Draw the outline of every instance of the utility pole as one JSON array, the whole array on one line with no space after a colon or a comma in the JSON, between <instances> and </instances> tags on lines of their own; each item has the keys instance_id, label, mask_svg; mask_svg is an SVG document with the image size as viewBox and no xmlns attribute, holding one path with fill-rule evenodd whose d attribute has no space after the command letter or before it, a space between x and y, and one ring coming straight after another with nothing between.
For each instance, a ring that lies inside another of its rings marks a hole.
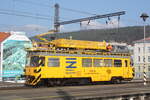
<instances>
[{"instance_id":1,"label":"utility pole","mask_svg":"<svg viewBox=\"0 0 150 100\"><path fill-rule=\"evenodd\" d=\"M146 68L146 52L145 54L146 50L145 47L146 49L145 42L145 24L146 20L149 16L145 13L141 13L143 14L140 16L143 20L144 22L144 33L143 31L144 35L144 39L143 46L143 51L144 59L143 62L144 62L143 66L144 64L143 69L143 81L144 85L147 85L147 81Z\"/></svg>"},{"instance_id":2,"label":"utility pole","mask_svg":"<svg viewBox=\"0 0 150 100\"><path fill-rule=\"evenodd\" d=\"M61 26L58 25L59 21L59 4L56 3L55 6L55 10L54 23L54 28L57 33L59 31L59 27Z\"/></svg>"}]
</instances>

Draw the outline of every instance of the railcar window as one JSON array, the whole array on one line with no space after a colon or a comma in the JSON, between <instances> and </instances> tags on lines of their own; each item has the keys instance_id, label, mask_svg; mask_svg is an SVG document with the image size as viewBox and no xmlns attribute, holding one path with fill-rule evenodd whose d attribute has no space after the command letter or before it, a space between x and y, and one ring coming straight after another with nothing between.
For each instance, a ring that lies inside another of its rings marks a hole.
<instances>
[{"instance_id":1,"label":"railcar window","mask_svg":"<svg viewBox=\"0 0 150 100\"><path fill-rule=\"evenodd\" d=\"M128 67L128 62L129 61L125 60L125 67Z\"/></svg>"},{"instance_id":2,"label":"railcar window","mask_svg":"<svg viewBox=\"0 0 150 100\"><path fill-rule=\"evenodd\" d=\"M32 56L30 60L30 65L31 67L35 67L44 66L45 64L45 58L44 57Z\"/></svg>"},{"instance_id":3,"label":"railcar window","mask_svg":"<svg viewBox=\"0 0 150 100\"><path fill-rule=\"evenodd\" d=\"M28 57L26 59L26 66L30 66L30 59L32 58Z\"/></svg>"},{"instance_id":4,"label":"railcar window","mask_svg":"<svg viewBox=\"0 0 150 100\"><path fill-rule=\"evenodd\" d=\"M112 59L104 59L104 66L107 67L112 67Z\"/></svg>"},{"instance_id":5,"label":"railcar window","mask_svg":"<svg viewBox=\"0 0 150 100\"><path fill-rule=\"evenodd\" d=\"M82 61L82 66L85 67L92 67L92 59L87 58L83 58Z\"/></svg>"},{"instance_id":6,"label":"railcar window","mask_svg":"<svg viewBox=\"0 0 150 100\"><path fill-rule=\"evenodd\" d=\"M121 67L122 65L122 61L120 60L114 60L114 66L117 67Z\"/></svg>"},{"instance_id":7,"label":"railcar window","mask_svg":"<svg viewBox=\"0 0 150 100\"><path fill-rule=\"evenodd\" d=\"M30 62L31 60L30 65L32 67L37 67L38 66L38 62L39 58L38 56L32 56Z\"/></svg>"},{"instance_id":8,"label":"railcar window","mask_svg":"<svg viewBox=\"0 0 150 100\"><path fill-rule=\"evenodd\" d=\"M94 63L94 67L102 67L103 65L104 64L102 59L94 59L93 62Z\"/></svg>"},{"instance_id":9,"label":"railcar window","mask_svg":"<svg viewBox=\"0 0 150 100\"><path fill-rule=\"evenodd\" d=\"M60 62L59 58L48 58L48 67L59 67L60 66Z\"/></svg>"}]
</instances>

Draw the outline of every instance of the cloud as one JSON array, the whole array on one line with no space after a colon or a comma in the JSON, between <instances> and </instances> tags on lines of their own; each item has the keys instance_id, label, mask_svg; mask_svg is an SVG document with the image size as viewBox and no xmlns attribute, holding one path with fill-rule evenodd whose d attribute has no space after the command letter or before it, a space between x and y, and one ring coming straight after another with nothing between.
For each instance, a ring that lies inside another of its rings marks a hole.
<instances>
[{"instance_id":1,"label":"cloud","mask_svg":"<svg viewBox=\"0 0 150 100\"><path fill-rule=\"evenodd\" d=\"M26 32L26 35L30 37L31 36L35 36L33 35L39 34L45 32L47 32L49 29L47 27L35 24L26 24L28 25L20 26L9 26L1 28L0 27L0 31L21 31Z\"/></svg>"},{"instance_id":2,"label":"cloud","mask_svg":"<svg viewBox=\"0 0 150 100\"><path fill-rule=\"evenodd\" d=\"M33 24L29 24L27 25L26 25L22 27L20 27L20 29L28 31L34 31L32 30L37 31L44 31L49 29L45 27L40 25Z\"/></svg>"},{"instance_id":3,"label":"cloud","mask_svg":"<svg viewBox=\"0 0 150 100\"><path fill-rule=\"evenodd\" d=\"M83 29L98 29L111 28L117 28L118 26L118 20L116 19L112 19L111 21L107 21L107 25L106 23L104 24L99 22L95 20L89 21L91 22L87 21L83 21L81 24ZM119 25L120 27L123 26L122 22L119 22Z\"/></svg>"}]
</instances>

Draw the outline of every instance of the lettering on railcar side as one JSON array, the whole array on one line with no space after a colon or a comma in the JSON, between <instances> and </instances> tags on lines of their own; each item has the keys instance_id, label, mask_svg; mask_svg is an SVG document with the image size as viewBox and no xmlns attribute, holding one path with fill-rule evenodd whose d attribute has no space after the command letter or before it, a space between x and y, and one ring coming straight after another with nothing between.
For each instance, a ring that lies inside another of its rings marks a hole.
<instances>
[{"instance_id":1,"label":"lettering on railcar side","mask_svg":"<svg viewBox=\"0 0 150 100\"><path fill-rule=\"evenodd\" d=\"M74 68L77 68L76 63L77 63L76 58L66 58L66 66L67 64L66 69L66 74L74 74L75 73L74 70L75 72Z\"/></svg>"}]
</instances>

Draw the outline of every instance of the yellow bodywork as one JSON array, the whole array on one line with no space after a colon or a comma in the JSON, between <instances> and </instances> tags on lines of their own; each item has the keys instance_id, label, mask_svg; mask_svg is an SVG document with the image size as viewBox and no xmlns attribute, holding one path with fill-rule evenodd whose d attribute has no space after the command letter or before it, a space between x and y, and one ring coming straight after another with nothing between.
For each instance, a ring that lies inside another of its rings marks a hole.
<instances>
[{"instance_id":1,"label":"yellow bodywork","mask_svg":"<svg viewBox=\"0 0 150 100\"><path fill-rule=\"evenodd\" d=\"M27 60L27 63L29 61L25 68L26 84L33 85L34 85L38 84L41 80L48 81L52 79L61 79L90 79L91 82L104 81L111 81L115 79L128 80L129 80L133 79L134 75L133 69L131 65L129 64L131 63L130 58L130 54L128 53L115 52L111 52L108 50L106 42L100 42L77 40L59 39L48 42L38 42L35 47L28 50L28 59L32 59L31 60Z\"/></svg>"},{"instance_id":2,"label":"yellow bodywork","mask_svg":"<svg viewBox=\"0 0 150 100\"><path fill-rule=\"evenodd\" d=\"M92 82L101 81L111 81L112 77L121 77L124 79L132 79L133 77L133 69L130 65L130 57L123 58L123 57L118 58L112 57L92 57L92 54L90 57L74 56L45 56L45 66L34 67L26 66L25 73L26 76L34 76L36 81L36 79L36 78L40 76L40 78L38 79L37 80L44 79L55 78L90 78ZM99 67L95 67L93 64L93 59L103 59L101 60L108 59L112 59L112 66L110 67L103 66ZM51 58L58 58L60 63L58 67L49 67L48 64L48 59ZM88 67L83 67L82 64L82 59L84 59L84 58L88 59L92 59L92 66ZM119 67L114 66L114 60L121 60L123 66ZM26 84L34 85L37 83L27 83L26 81ZM35 69L37 71L39 71L39 73L35 73ZM127 65L125 65L125 61L127 61ZM75 62L73 63L67 63L69 62ZM69 66L71 67L68 67Z\"/></svg>"},{"instance_id":3,"label":"yellow bodywork","mask_svg":"<svg viewBox=\"0 0 150 100\"><path fill-rule=\"evenodd\" d=\"M53 44L57 47L67 48L71 48L84 49L93 49L102 50L106 50L107 48L106 42L97 42L91 41L77 40L62 39L56 39L58 40L53 40L52 43Z\"/></svg>"},{"instance_id":4,"label":"yellow bodywork","mask_svg":"<svg viewBox=\"0 0 150 100\"><path fill-rule=\"evenodd\" d=\"M36 35L35 37L45 42L49 42L49 40L46 40L48 39L41 37L49 34L52 34L56 32L55 30L49 30L48 32Z\"/></svg>"}]
</instances>

